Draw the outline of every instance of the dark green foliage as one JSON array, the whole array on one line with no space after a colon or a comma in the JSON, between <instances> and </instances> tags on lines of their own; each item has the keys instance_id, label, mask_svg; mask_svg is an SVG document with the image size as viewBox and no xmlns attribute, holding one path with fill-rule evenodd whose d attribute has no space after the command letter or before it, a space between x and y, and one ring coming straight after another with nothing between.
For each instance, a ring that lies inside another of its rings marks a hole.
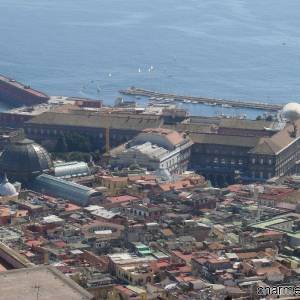
<instances>
[{"instance_id":1,"label":"dark green foliage","mask_svg":"<svg viewBox=\"0 0 300 300\"><path fill-rule=\"evenodd\" d=\"M89 153L83 152L66 152L64 153L53 153L53 158L56 159L60 159L66 161L81 161L90 162L91 155Z\"/></svg>"},{"instance_id":2,"label":"dark green foliage","mask_svg":"<svg viewBox=\"0 0 300 300\"><path fill-rule=\"evenodd\" d=\"M82 134L76 133L70 133L65 136L65 138L68 150L74 152L72 151L86 152L90 152L92 147L90 139L90 137Z\"/></svg>"},{"instance_id":3,"label":"dark green foliage","mask_svg":"<svg viewBox=\"0 0 300 300\"><path fill-rule=\"evenodd\" d=\"M63 153L68 151L68 146L66 142L65 136L60 136L58 140L57 141L55 149L55 152L62 153Z\"/></svg>"}]
</instances>

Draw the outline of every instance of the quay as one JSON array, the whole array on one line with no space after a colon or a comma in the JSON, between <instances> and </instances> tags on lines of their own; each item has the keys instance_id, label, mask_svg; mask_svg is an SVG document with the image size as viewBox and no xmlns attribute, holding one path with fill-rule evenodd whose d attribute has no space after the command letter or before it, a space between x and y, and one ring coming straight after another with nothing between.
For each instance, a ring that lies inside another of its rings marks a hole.
<instances>
[{"instance_id":1,"label":"quay","mask_svg":"<svg viewBox=\"0 0 300 300\"><path fill-rule=\"evenodd\" d=\"M278 111L283 108L283 104L274 104L258 102L253 102L237 100L231 100L223 99L211 98L192 96L188 96L178 95L170 93L164 93L153 91L143 89L139 88L132 87L127 89L118 91L122 94L127 95L148 97L152 97L166 99L173 99L174 101L189 102L210 105L220 105L230 107L240 108L257 109L271 111Z\"/></svg>"}]
</instances>

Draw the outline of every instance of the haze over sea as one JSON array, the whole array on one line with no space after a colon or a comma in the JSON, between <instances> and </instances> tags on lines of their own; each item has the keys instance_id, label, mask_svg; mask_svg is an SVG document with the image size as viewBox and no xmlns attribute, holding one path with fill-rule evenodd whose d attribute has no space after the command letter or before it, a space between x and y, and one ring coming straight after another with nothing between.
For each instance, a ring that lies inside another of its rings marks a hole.
<instances>
[{"instance_id":1,"label":"haze over sea","mask_svg":"<svg viewBox=\"0 0 300 300\"><path fill-rule=\"evenodd\" d=\"M235 99L243 99L279 103L294 101L300 99L300 0L126 0L0 0L0 73L7 75L52 95L99 97L112 104L120 89L134 86L163 91L202 96ZM193 113L206 113L209 108L190 104Z\"/></svg>"}]
</instances>

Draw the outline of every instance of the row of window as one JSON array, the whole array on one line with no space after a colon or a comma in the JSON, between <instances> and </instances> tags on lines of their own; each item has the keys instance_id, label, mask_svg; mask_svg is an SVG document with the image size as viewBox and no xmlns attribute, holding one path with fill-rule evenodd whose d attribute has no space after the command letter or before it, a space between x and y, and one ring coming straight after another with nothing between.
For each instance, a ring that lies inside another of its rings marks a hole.
<instances>
[{"instance_id":1,"label":"row of window","mask_svg":"<svg viewBox=\"0 0 300 300\"><path fill-rule=\"evenodd\" d=\"M44 135L42 134L51 135L62 135L65 133L64 130L58 129L47 129L39 128L41 129L35 128L26 128L25 131L26 133L31 134L39 134ZM128 140L132 138L130 136L115 134L111 134L110 136L112 140L128 141ZM105 136L105 134L101 132L98 135L99 138L104 138Z\"/></svg>"},{"instance_id":2,"label":"row of window","mask_svg":"<svg viewBox=\"0 0 300 300\"><path fill-rule=\"evenodd\" d=\"M172 158L162 163L161 162L161 167L164 168L175 168L177 164L179 161L179 156L174 157L176 158Z\"/></svg>"},{"instance_id":3,"label":"row of window","mask_svg":"<svg viewBox=\"0 0 300 300\"><path fill-rule=\"evenodd\" d=\"M225 163L233 165L237 164L239 165L243 165L243 163L244 163L242 159L234 160L235 159L227 160L223 158L219 159L220 158L216 157L213 159L213 163L218 164L218 163L223 164L227 164ZM206 162L210 162L209 160Z\"/></svg>"},{"instance_id":4,"label":"row of window","mask_svg":"<svg viewBox=\"0 0 300 300\"><path fill-rule=\"evenodd\" d=\"M265 164L267 164L272 165L273 161L272 159L262 158L252 158L252 164L258 164L258 163L262 165Z\"/></svg>"},{"instance_id":5,"label":"row of window","mask_svg":"<svg viewBox=\"0 0 300 300\"><path fill-rule=\"evenodd\" d=\"M224 154L236 156L237 155L245 155L246 152L240 151L231 150L227 149L228 150L220 149L222 150L216 149L204 149L204 150L200 148L194 147L193 150L195 153L204 152L207 154Z\"/></svg>"},{"instance_id":6,"label":"row of window","mask_svg":"<svg viewBox=\"0 0 300 300\"><path fill-rule=\"evenodd\" d=\"M272 173L270 172L256 171L252 171L252 178L258 178L263 179L268 178L266 179L272 178Z\"/></svg>"}]
</instances>

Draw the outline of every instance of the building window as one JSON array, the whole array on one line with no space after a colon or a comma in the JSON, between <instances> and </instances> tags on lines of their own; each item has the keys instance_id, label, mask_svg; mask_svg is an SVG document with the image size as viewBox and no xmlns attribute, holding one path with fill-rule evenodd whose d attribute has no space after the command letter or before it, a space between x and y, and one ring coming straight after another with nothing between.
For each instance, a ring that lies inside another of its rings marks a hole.
<instances>
[{"instance_id":1,"label":"building window","mask_svg":"<svg viewBox=\"0 0 300 300\"><path fill-rule=\"evenodd\" d=\"M221 159L221 164L225 164L225 159Z\"/></svg>"},{"instance_id":2,"label":"building window","mask_svg":"<svg viewBox=\"0 0 300 300\"><path fill-rule=\"evenodd\" d=\"M252 171L252 178L255 178L255 171Z\"/></svg>"},{"instance_id":3,"label":"building window","mask_svg":"<svg viewBox=\"0 0 300 300\"><path fill-rule=\"evenodd\" d=\"M238 164L241 165L243 164L243 161L240 159L239 158Z\"/></svg>"},{"instance_id":4,"label":"building window","mask_svg":"<svg viewBox=\"0 0 300 300\"><path fill-rule=\"evenodd\" d=\"M263 164L264 162L263 158L260 159L260 164Z\"/></svg>"},{"instance_id":5,"label":"building window","mask_svg":"<svg viewBox=\"0 0 300 300\"><path fill-rule=\"evenodd\" d=\"M256 161L255 158L252 158L252 164L255 164Z\"/></svg>"},{"instance_id":6,"label":"building window","mask_svg":"<svg viewBox=\"0 0 300 300\"><path fill-rule=\"evenodd\" d=\"M216 156L214 159L214 163L218 163L218 158Z\"/></svg>"},{"instance_id":7,"label":"building window","mask_svg":"<svg viewBox=\"0 0 300 300\"><path fill-rule=\"evenodd\" d=\"M261 179L265 176L263 176L263 171L260 171L260 177Z\"/></svg>"},{"instance_id":8,"label":"building window","mask_svg":"<svg viewBox=\"0 0 300 300\"><path fill-rule=\"evenodd\" d=\"M231 161L232 166L233 165L235 164L235 160L233 158Z\"/></svg>"},{"instance_id":9,"label":"building window","mask_svg":"<svg viewBox=\"0 0 300 300\"><path fill-rule=\"evenodd\" d=\"M272 165L272 159L269 159L269 165Z\"/></svg>"}]
</instances>

